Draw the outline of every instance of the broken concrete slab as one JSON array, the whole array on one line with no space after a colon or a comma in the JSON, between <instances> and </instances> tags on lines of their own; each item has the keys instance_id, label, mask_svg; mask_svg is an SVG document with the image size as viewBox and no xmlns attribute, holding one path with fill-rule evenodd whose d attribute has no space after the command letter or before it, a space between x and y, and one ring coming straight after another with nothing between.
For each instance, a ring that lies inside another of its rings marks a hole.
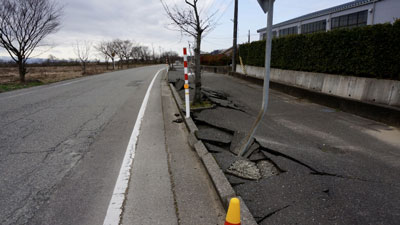
<instances>
[{"instance_id":1,"label":"broken concrete slab","mask_svg":"<svg viewBox=\"0 0 400 225\"><path fill-rule=\"evenodd\" d=\"M317 177L310 175L300 174L296 174L288 172L265 179L261 179L257 182L247 182L243 184L235 186L236 193L246 200L246 203L255 218L258 220L259 224L351 224L397 224L400 218L400 214L389 214L386 212L395 210L399 213L400 207L400 198L393 199L391 196L397 196L400 190L400 187L390 186L385 184L340 178L336 177L321 176ZM253 199L248 202L247 199ZM368 185L368 189L364 188Z\"/></svg>"},{"instance_id":2,"label":"broken concrete slab","mask_svg":"<svg viewBox=\"0 0 400 225\"><path fill-rule=\"evenodd\" d=\"M242 131L235 131L235 133L234 133L230 147L230 151L235 154L238 155L240 151L242 146L243 146L243 142L245 141L246 133Z\"/></svg>"},{"instance_id":3,"label":"broken concrete slab","mask_svg":"<svg viewBox=\"0 0 400 225\"><path fill-rule=\"evenodd\" d=\"M307 168L300 164L289 159L284 157L271 154L268 152L261 150L259 150L260 153L264 155L264 157L270 160L274 163L275 163L279 170L284 172L288 172L300 174L309 174L313 171L308 168Z\"/></svg>"},{"instance_id":4,"label":"broken concrete slab","mask_svg":"<svg viewBox=\"0 0 400 225\"><path fill-rule=\"evenodd\" d=\"M253 180L257 180L261 178L261 176L260 171L255 163L250 161L241 159L234 162L226 171L227 173L246 179Z\"/></svg>"},{"instance_id":5,"label":"broken concrete slab","mask_svg":"<svg viewBox=\"0 0 400 225\"><path fill-rule=\"evenodd\" d=\"M243 157L248 158L249 158L249 156L253 154L253 152L257 150L258 148L259 150L260 145L256 142L253 141L253 142L249 149L243 156Z\"/></svg>"},{"instance_id":6,"label":"broken concrete slab","mask_svg":"<svg viewBox=\"0 0 400 225\"><path fill-rule=\"evenodd\" d=\"M221 128L225 130L233 132L236 131L246 131L250 129L252 124L255 120L251 116L243 112L236 110L221 107L217 107L216 109L209 110L205 110L198 113L196 115L195 121L211 125L215 127Z\"/></svg>"},{"instance_id":7,"label":"broken concrete slab","mask_svg":"<svg viewBox=\"0 0 400 225\"><path fill-rule=\"evenodd\" d=\"M203 94L211 101L219 106L229 108L241 111L245 112L244 111L244 110L230 100L228 99L227 94L224 93L219 91L208 89L203 89Z\"/></svg>"},{"instance_id":8,"label":"broken concrete slab","mask_svg":"<svg viewBox=\"0 0 400 225\"><path fill-rule=\"evenodd\" d=\"M235 104L231 101L227 100L219 99L211 97L208 97L208 99L217 105L222 107L229 108L241 111L245 112L244 111L244 110L240 108Z\"/></svg>"},{"instance_id":9,"label":"broken concrete slab","mask_svg":"<svg viewBox=\"0 0 400 225\"><path fill-rule=\"evenodd\" d=\"M211 128L207 128L196 131L195 133L198 139L214 143L218 143L227 144L231 143L232 137L233 136L224 131L215 128L209 127Z\"/></svg>"},{"instance_id":10,"label":"broken concrete slab","mask_svg":"<svg viewBox=\"0 0 400 225\"><path fill-rule=\"evenodd\" d=\"M203 87L202 90L203 94L207 96L207 97L211 97L219 99L227 100L227 96L228 97L226 93L220 91L212 90L208 88Z\"/></svg>"},{"instance_id":11,"label":"broken concrete slab","mask_svg":"<svg viewBox=\"0 0 400 225\"><path fill-rule=\"evenodd\" d=\"M265 160L260 160L262 161L257 162L257 167L259 168L262 178L268 178L279 174L279 170L276 168L274 164L269 161Z\"/></svg>"},{"instance_id":12,"label":"broken concrete slab","mask_svg":"<svg viewBox=\"0 0 400 225\"><path fill-rule=\"evenodd\" d=\"M239 185L243 184L247 182L252 182L246 179L243 179L233 175L227 174L224 175L227 177L227 178L230 184L234 187L238 185Z\"/></svg>"},{"instance_id":13,"label":"broken concrete slab","mask_svg":"<svg viewBox=\"0 0 400 225\"><path fill-rule=\"evenodd\" d=\"M209 143L208 144L205 140L204 143L204 144L207 148L209 152L214 153L219 153L227 151L227 150L216 145Z\"/></svg>"},{"instance_id":14,"label":"broken concrete slab","mask_svg":"<svg viewBox=\"0 0 400 225\"><path fill-rule=\"evenodd\" d=\"M261 153L261 150L257 149L259 150L255 150L250 156L251 157L248 157L249 160L255 162L265 159L266 159L265 153L264 155L262 151Z\"/></svg>"},{"instance_id":15,"label":"broken concrete slab","mask_svg":"<svg viewBox=\"0 0 400 225\"><path fill-rule=\"evenodd\" d=\"M228 107L231 103L232 105L232 102L228 100L225 100L212 97L208 97L210 100L218 105L222 106L223 107Z\"/></svg>"},{"instance_id":16,"label":"broken concrete slab","mask_svg":"<svg viewBox=\"0 0 400 225\"><path fill-rule=\"evenodd\" d=\"M183 89L185 83L184 80L180 79L178 79L177 81L176 79L175 86L176 90L179 91Z\"/></svg>"},{"instance_id":17,"label":"broken concrete slab","mask_svg":"<svg viewBox=\"0 0 400 225\"><path fill-rule=\"evenodd\" d=\"M213 154L214 157L221 169L225 172L232 164L233 163L239 159L242 159L240 158L228 151L223 151L225 152L217 153Z\"/></svg>"}]
</instances>

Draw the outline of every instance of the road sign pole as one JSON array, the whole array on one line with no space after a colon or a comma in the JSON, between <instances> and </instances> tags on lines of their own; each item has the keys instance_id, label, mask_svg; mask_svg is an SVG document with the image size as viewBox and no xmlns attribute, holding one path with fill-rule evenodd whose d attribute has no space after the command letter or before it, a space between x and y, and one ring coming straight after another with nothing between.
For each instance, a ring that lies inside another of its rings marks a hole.
<instances>
[{"instance_id":1,"label":"road sign pole","mask_svg":"<svg viewBox=\"0 0 400 225\"><path fill-rule=\"evenodd\" d=\"M265 57L265 69L266 71L264 79L263 100L261 109L249 133L249 134L243 142L243 144L238 155L240 156L244 155L250 146L255 133L267 110L269 94L270 67L271 61L271 56L272 38L273 12L273 8L274 0L268 0L268 10L265 9L266 5L266 1L259 1L261 6L263 2L263 8L264 12L268 11L267 30L266 48Z\"/></svg>"},{"instance_id":2,"label":"road sign pole","mask_svg":"<svg viewBox=\"0 0 400 225\"><path fill-rule=\"evenodd\" d=\"M184 86L185 92L185 98L186 114L186 118L189 118L190 116L190 102L189 87L188 72L188 68L187 53L187 49L185 48L183 48L184 58L184 74L185 82Z\"/></svg>"}]
</instances>

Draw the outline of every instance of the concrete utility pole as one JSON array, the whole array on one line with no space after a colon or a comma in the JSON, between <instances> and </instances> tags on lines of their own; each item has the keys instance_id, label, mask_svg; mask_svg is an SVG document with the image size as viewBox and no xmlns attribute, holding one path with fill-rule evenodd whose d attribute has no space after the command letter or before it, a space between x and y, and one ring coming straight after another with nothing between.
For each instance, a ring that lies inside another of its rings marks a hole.
<instances>
[{"instance_id":1,"label":"concrete utility pole","mask_svg":"<svg viewBox=\"0 0 400 225\"><path fill-rule=\"evenodd\" d=\"M248 43L250 43L250 29L248 32Z\"/></svg>"},{"instance_id":2,"label":"concrete utility pole","mask_svg":"<svg viewBox=\"0 0 400 225\"><path fill-rule=\"evenodd\" d=\"M238 16L238 0L235 0L234 15L234 21L233 38L233 45L232 62L232 71L235 72L236 72L236 63L237 45L237 34Z\"/></svg>"}]
</instances>

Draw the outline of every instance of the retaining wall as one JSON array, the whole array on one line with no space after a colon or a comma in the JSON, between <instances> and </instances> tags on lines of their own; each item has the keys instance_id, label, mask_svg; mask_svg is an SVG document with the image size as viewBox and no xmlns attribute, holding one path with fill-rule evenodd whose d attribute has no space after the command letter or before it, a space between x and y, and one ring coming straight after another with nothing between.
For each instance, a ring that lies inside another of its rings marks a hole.
<instances>
[{"instance_id":1,"label":"retaining wall","mask_svg":"<svg viewBox=\"0 0 400 225\"><path fill-rule=\"evenodd\" d=\"M308 72L277 69L271 68L271 81L282 83L324 93L357 100L377 103L392 106L400 107L400 81L357 77ZM263 67L245 66L246 74L252 77L263 79L265 74L265 70ZM242 67L238 64L236 72L244 74Z\"/></svg>"}]
</instances>

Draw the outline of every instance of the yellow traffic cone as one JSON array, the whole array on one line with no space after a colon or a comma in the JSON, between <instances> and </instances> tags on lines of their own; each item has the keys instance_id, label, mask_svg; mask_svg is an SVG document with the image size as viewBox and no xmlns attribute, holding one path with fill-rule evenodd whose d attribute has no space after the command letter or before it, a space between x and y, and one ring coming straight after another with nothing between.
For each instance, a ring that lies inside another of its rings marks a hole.
<instances>
[{"instance_id":1,"label":"yellow traffic cone","mask_svg":"<svg viewBox=\"0 0 400 225\"><path fill-rule=\"evenodd\" d=\"M223 225L239 225L241 224L240 219L240 200L237 198L232 198L230 201L226 217L225 224Z\"/></svg>"}]
</instances>

